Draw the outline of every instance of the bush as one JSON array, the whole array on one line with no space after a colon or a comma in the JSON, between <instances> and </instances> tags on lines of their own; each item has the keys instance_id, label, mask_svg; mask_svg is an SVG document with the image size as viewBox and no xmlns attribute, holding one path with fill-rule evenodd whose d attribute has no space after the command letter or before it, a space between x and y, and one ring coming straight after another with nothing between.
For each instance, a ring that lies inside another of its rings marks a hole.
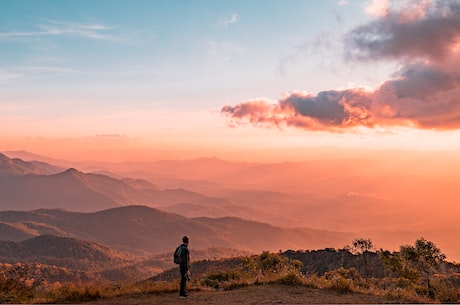
<instances>
[{"instance_id":1,"label":"bush","mask_svg":"<svg viewBox=\"0 0 460 305\"><path fill-rule=\"evenodd\" d=\"M159 294L175 292L179 291L179 281L175 281L165 282L167 281L157 282L149 280L146 281L128 284L114 284L106 286L102 289L102 298L107 298L119 296L124 295L134 295L155 294Z\"/></svg>"},{"instance_id":2,"label":"bush","mask_svg":"<svg viewBox=\"0 0 460 305\"><path fill-rule=\"evenodd\" d=\"M220 288L225 283L229 284L235 282L242 279L242 274L233 270L228 270L226 271L217 271L211 272L205 275L202 280L201 283L206 286L214 288ZM228 285L226 286L230 286L232 285Z\"/></svg>"},{"instance_id":3,"label":"bush","mask_svg":"<svg viewBox=\"0 0 460 305\"><path fill-rule=\"evenodd\" d=\"M287 262L287 258L283 257L279 255L270 253L265 251L260 256L258 262L258 267L264 272L272 271L276 270L282 265Z\"/></svg>"},{"instance_id":4,"label":"bush","mask_svg":"<svg viewBox=\"0 0 460 305\"><path fill-rule=\"evenodd\" d=\"M342 268L325 273L323 277L326 283L326 287L334 290L340 293L346 293L353 292L355 286L360 286L362 281L361 277L356 269L352 268L348 269L341 267Z\"/></svg>"},{"instance_id":5,"label":"bush","mask_svg":"<svg viewBox=\"0 0 460 305\"><path fill-rule=\"evenodd\" d=\"M332 279L330 289L343 294L353 292L352 284L351 281L342 277L338 277L336 278Z\"/></svg>"},{"instance_id":6,"label":"bush","mask_svg":"<svg viewBox=\"0 0 460 305\"><path fill-rule=\"evenodd\" d=\"M434 280L430 283L429 292L429 296L433 299L439 302L444 303L457 303L460 298L459 291L452 284L447 281L443 280Z\"/></svg>"},{"instance_id":7,"label":"bush","mask_svg":"<svg viewBox=\"0 0 460 305\"><path fill-rule=\"evenodd\" d=\"M48 299L53 302L85 302L99 300L102 298L101 288L94 286L90 286L82 288L78 288L73 286L62 286L49 292L47 296Z\"/></svg>"},{"instance_id":8,"label":"bush","mask_svg":"<svg viewBox=\"0 0 460 305\"><path fill-rule=\"evenodd\" d=\"M30 274L29 265L18 263L14 265L4 264L0 272L0 303L21 303L28 302L33 299L36 293L36 288L41 284L41 279Z\"/></svg>"},{"instance_id":9,"label":"bush","mask_svg":"<svg viewBox=\"0 0 460 305\"><path fill-rule=\"evenodd\" d=\"M289 272L289 273L277 279L275 282L276 283L289 286L295 286L304 285L303 280L301 276L298 272Z\"/></svg>"}]
</instances>

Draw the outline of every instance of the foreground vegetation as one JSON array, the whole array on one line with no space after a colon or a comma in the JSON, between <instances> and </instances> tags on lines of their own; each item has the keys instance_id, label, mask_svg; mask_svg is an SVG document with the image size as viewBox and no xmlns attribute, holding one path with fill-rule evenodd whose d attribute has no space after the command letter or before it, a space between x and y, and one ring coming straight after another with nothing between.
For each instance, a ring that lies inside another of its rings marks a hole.
<instances>
[{"instance_id":1,"label":"foreground vegetation","mask_svg":"<svg viewBox=\"0 0 460 305\"><path fill-rule=\"evenodd\" d=\"M306 251L275 253L264 252L260 255L216 261L204 261L196 263L192 266L193 278L189 285L192 291L229 291L243 288L269 285L295 287L302 289L315 289L342 294L359 294L379 297L382 303L457 303L460 299L460 266L446 262L443 253L431 242L421 238L412 245L401 246L399 251L392 252L381 250L373 252L372 241L364 239L355 239L350 247L337 251L333 249L326 250L338 256L348 255L354 258L355 266L340 264L339 260L332 262L340 267L322 273L312 269L312 263L305 261L305 257L312 257ZM0 271L0 303L75 303L105 301L120 297L135 297L141 295L152 295L176 293L178 289L177 270L172 270L143 282L127 284L106 284L79 285L52 283L45 284L46 280L35 274L31 274L26 264L16 264Z\"/></svg>"}]
</instances>

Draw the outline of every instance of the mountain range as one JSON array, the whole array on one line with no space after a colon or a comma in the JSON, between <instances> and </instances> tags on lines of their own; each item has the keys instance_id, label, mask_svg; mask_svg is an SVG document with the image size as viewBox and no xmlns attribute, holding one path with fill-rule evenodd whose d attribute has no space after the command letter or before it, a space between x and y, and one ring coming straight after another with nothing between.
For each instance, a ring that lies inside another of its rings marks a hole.
<instances>
[{"instance_id":1,"label":"mountain range","mask_svg":"<svg viewBox=\"0 0 460 305\"><path fill-rule=\"evenodd\" d=\"M214 158L199 158L191 160L111 163L90 161L78 162L53 159L24 152L6 152L0 159L0 205L2 210L29 211L41 209L63 209L68 211L89 213L133 205L142 205L183 216L188 219L210 218L247 220L268 224L281 229L312 228L324 232L354 232L354 235L373 239L377 247L397 250L400 244L409 244L421 236L436 242L450 260L460 260L460 247L456 237L460 228L456 215L460 212L459 199L460 163L456 153L440 152L359 151L357 156L343 150L334 150L335 159L329 159L331 154L311 161L270 163L231 162ZM0 224L3 229L0 233L4 235L13 230L19 237L36 236L27 232L22 224ZM41 225L41 230L54 234L57 228Z\"/></svg>"},{"instance_id":2,"label":"mountain range","mask_svg":"<svg viewBox=\"0 0 460 305\"><path fill-rule=\"evenodd\" d=\"M127 253L143 256L168 252L175 248L184 234L191 235L191 246L196 249L205 249L213 247L224 247L256 252L267 250L276 251L283 249L312 249L343 246L353 238L353 234L303 228L291 229L275 227L267 224L230 217L213 219L204 217L198 218L189 218L144 206L127 206L90 213L74 212L55 209L51 210L42 209L31 211L0 211L0 224L8 230L2 230L2 240L19 241L36 236L53 233L58 236L70 237L93 242Z\"/></svg>"},{"instance_id":3,"label":"mountain range","mask_svg":"<svg viewBox=\"0 0 460 305\"><path fill-rule=\"evenodd\" d=\"M161 206L181 204L185 203L189 204L212 205L217 207L222 206L233 206L230 202L224 198L210 197L183 189L170 189L160 190L154 185L146 180L129 178L119 179L102 174L84 173L73 168L68 169L57 172L59 168L42 162L26 162L19 159L11 159L0 153L0 205L3 210L13 209L18 210L30 210L44 208L62 208L74 211L87 212L134 204L143 204L156 207Z\"/></svg>"},{"instance_id":4,"label":"mountain range","mask_svg":"<svg viewBox=\"0 0 460 305\"><path fill-rule=\"evenodd\" d=\"M313 248L333 246L342 246L351 238L352 234L305 228L282 228L259 222L233 217L227 217L211 219L207 217L189 218L138 204L148 203L155 206L178 205L203 205L217 209L223 205L229 206L233 205L224 198L210 197L182 189L168 190L160 190L148 181L130 178L118 179L101 174L83 173L73 168L57 173L49 173L50 166L43 163L36 165L1 155L0 167L3 173L0 183L0 204L5 211L0 212L1 239L6 240L18 241L43 234L51 234L97 242L115 249L139 255L154 254L168 251L176 245L183 234L191 235L196 248L224 247L253 251L274 250L294 248Z\"/></svg>"}]
</instances>

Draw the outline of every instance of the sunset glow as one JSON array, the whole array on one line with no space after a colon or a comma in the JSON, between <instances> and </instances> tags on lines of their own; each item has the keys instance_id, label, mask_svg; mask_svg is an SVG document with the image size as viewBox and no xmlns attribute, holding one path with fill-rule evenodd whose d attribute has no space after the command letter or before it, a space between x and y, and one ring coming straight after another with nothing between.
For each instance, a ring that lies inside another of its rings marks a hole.
<instances>
[{"instance_id":1,"label":"sunset glow","mask_svg":"<svg viewBox=\"0 0 460 305\"><path fill-rule=\"evenodd\" d=\"M0 110L2 150L27 150L62 158L131 160L168 157L185 158L211 155L229 157L228 151L255 152L271 147L280 150L301 147L339 146L415 150L428 148L423 143L437 143L429 149L460 149L458 109L460 92L458 49L460 30L457 5L442 1L375 1L345 1L300 2L287 6L281 1L272 1L255 9L262 2L217 4L204 2L186 4L137 1L132 6L122 1L72 2L41 1L37 2L3 1L1 10L0 43L3 47L0 63ZM290 15L290 21L276 17ZM111 6L110 14L106 13L106 5Z\"/></svg>"}]
</instances>

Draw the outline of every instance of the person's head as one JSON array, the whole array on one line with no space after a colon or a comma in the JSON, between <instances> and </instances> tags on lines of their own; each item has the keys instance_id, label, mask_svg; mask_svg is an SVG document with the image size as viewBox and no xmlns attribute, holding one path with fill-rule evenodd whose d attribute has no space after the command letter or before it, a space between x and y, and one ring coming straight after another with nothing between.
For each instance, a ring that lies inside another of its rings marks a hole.
<instances>
[{"instance_id":1,"label":"person's head","mask_svg":"<svg viewBox=\"0 0 460 305\"><path fill-rule=\"evenodd\" d=\"M182 239L183 243L188 244L189 242L189 238L186 234L185 237L184 235Z\"/></svg>"}]
</instances>

